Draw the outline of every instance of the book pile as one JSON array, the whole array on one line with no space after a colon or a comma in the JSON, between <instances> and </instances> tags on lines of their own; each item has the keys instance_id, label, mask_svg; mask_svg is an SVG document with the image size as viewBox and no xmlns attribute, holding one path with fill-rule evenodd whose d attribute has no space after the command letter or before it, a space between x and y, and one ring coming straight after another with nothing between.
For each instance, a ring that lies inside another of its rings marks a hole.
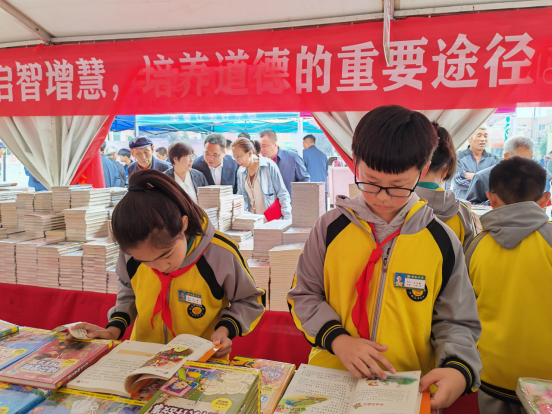
<instances>
[{"instance_id":1,"label":"book pile","mask_svg":"<svg viewBox=\"0 0 552 414\"><path fill-rule=\"evenodd\" d=\"M208 208L204 210L209 220L216 230L218 230L219 229L218 224L218 208Z\"/></svg>"},{"instance_id":2,"label":"book pile","mask_svg":"<svg viewBox=\"0 0 552 414\"><path fill-rule=\"evenodd\" d=\"M288 311L287 299L287 295L293 282L294 277L298 260L304 248L304 243L287 245L275 247L269 251L271 267L270 302L270 310L279 311Z\"/></svg>"},{"instance_id":3,"label":"book pile","mask_svg":"<svg viewBox=\"0 0 552 414\"><path fill-rule=\"evenodd\" d=\"M34 207L34 211L37 213L49 213L53 212L53 208L52 201L53 191L41 191L36 193L35 192Z\"/></svg>"},{"instance_id":4,"label":"book pile","mask_svg":"<svg viewBox=\"0 0 552 414\"><path fill-rule=\"evenodd\" d=\"M58 230L54 230L46 231L45 234L46 242L49 243L57 242L66 240L66 233L65 229L61 230L62 229Z\"/></svg>"},{"instance_id":5,"label":"book pile","mask_svg":"<svg viewBox=\"0 0 552 414\"><path fill-rule=\"evenodd\" d=\"M45 231L65 229L65 224L64 215L61 213L35 213L23 216L24 222L24 229L27 234L36 238L41 238L45 237Z\"/></svg>"},{"instance_id":6,"label":"book pile","mask_svg":"<svg viewBox=\"0 0 552 414\"><path fill-rule=\"evenodd\" d=\"M204 209L214 208L216 207L219 209L218 214L218 230L223 231L223 232L231 228L232 220L233 198L233 191L232 186L226 185L216 185L212 186L198 187L198 204Z\"/></svg>"},{"instance_id":7,"label":"book pile","mask_svg":"<svg viewBox=\"0 0 552 414\"><path fill-rule=\"evenodd\" d=\"M111 207L115 207L123 198L127 193L128 191L126 188L114 187L110 188L109 189L111 193L111 201L110 205Z\"/></svg>"},{"instance_id":8,"label":"book pile","mask_svg":"<svg viewBox=\"0 0 552 414\"><path fill-rule=\"evenodd\" d=\"M325 191L325 183L303 182L299 182L297 183L292 183L292 215L293 227L312 227L317 219L324 213L326 208Z\"/></svg>"},{"instance_id":9,"label":"book pile","mask_svg":"<svg viewBox=\"0 0 552 414\"><path fill-rule=\"evenodd\" d=\"M539 379L527 377L520 377L517 384L516 393L527 414L533 414L550 413L552 409L551 395L552 391L552 380Z\"/></svg>"},{"instance_id":10,"label":"book pile","mask_svg":"<svg viewBox=\"0 0 552 414\"><path fill-rule=\"evenodd\" d=\"M18 191L8 190L1 188L0 189L0 202L7 201L15 201L17 198L17 194L21 193L23 191Z\"/></svg>"},{"instance_id":11,"label":"book pile","mask_svg":"<svg viewBox=\"0 0 552 414\"><path fill-rule=\"evenodd\" d=\"M90 185L76 185L72 186L66 186L52 187L52 204L54 212L60 212L71 208L71 192L75 190L90 189L93 187Z\"/></svg>"},{"instance_id":12,"label":"book pile","mask_svg":"<svg viewBox=\"0 0 552 414\"><path fill-rule=\"evenodd\" d=\"M6 228L0 228L0 239L7 239L8 237L8 232Z\"/></svg>"},{"instance_id":13,"label":"book pile","mask_svg":"<svg viewBox=\"0 0 552 414\"><path fill-rule=\"evenodd\" d=\"M107 228L108 212L104 207L81 207L79 208L64 210L66 226L66 236L68 240L83 241L90 241L95 238L103 238L108 236Z\"/></svg>"},{"instance_id":14,"label":"book pile","mask_svg":"<svg viewBox=\"0 0 552 414\"><path fill-rule=\"evenodd\" d=\"M109 188L98 189L88 188L71 191L71 209L83 207L109 207L111 203L111 192Z\"/></svg>"},{"instance_id":15,"label":"book pile","mask_svg":"<svg viewBox=\"0 0 552 414\"><path fill-rule=\"evenodd\" d=\"M249 239L253 237L253 232L251 231L242 231L232 230L228 230L224 233L238 243L244 242L244 241Z\"/></svg>"},{"instance_id":16,"label":"book pile","mask_svg":"<svg viewBox=\"0 0 552 414\"><path fill-rule=\"evenodd\" d=\"M24 215L34 214L34 201L35 193L22 193L17 196L16 204L18 220L18 227L19 231L25 231L25 224Z\"/></svg>"},{"instance_id":17,"label":"book pile","mask_svg":"<svg viewBox=\"0 0 552 414\"><path fill-rule=\"evenodd\" d=\"M232 220L232 221L239 216L245 213L245 203L243 195L239 195L235 194L234 193L233 198Z\"/></svg>"},{"instance_id":18,"label":"book pile","mask_svg":"<svg viewBox=\"0 0 552 414\"><path fill-rule=\"evenodd\" d=\"M74 290L83 291L83 272L82 265L83 251L79 250L70 253L64 254L59 257L59 264L60 268L59 275L59 288L66 290Z\"/></svg>"},{"instance_id":19,"label":"book pile","mask_svg":"<svg viewBox=\"0 0 552 414\"><path fill-rule=\"evenodd\" d=\"M116 268L115 266L107 269L107 293L116 294L118 293L118 284L119 278L116 272Z\"/></svg>"},{"instance_id":20,"label":"book pile","mask_svg":"<svg viewBox=\"0 0 552 414\"><path fill-rule=\"evenodd\" d=\"M21 242L16 244L15 247L17 271L17 284L35 286L37 285L38 263L38 247L47 243L44 237L37 239Z\"/></svg>"},{"instance_id":21,"label":"book pile","mask_svg":"<svg viewBox=\"0 0 552 414\"><path fill-rule=\"evenodd\" d=\"M2 222L1 220L2 227L7 229L9 234L10 233L19 231L18 227L18 223L17 206L15 200L6 201L0 202L0 210L1 216Z\"/></svg>"},{"instance_id":22,"label":"book pile","mask_svg":"<svg viewBox=\"0 0 552 414\"><path fill-rule=\"evenodd\" d=\"M251 231L255 228L265 223L265 219L264 215L261 215L249 213L245 213L235 218L232 224L232 230L246 230Z\"/></svg>"},{"instance_id":23,"label":"book pile","mask_svg":"<svg viewBox=\"0 0 552 414\"><path fill-rule=\"evenodd\" d=\"M40 270L37 276L37 281L39 287L59 288L59 260L60 256L69 253L82 249L82 243L68 242L60 242L58 243L38 246L38 267Z\"/></svg>"},{"instance_id":24,"label":"book pile","mask_svg":"<svg viewBox=\"0 0 552 414\"><path fill-rule=\"evenodd\" d=\"M255 281L256 286L264 290L267 294L267 306L268 304L268 296L270 281L270 275L271 271L270 262L268 259L248 259L248 266Z\"/></svg>"},{"instance_id":25,"label":"book pile","mask_svg":"<svg viewBox=\"0 0 552 414\"><path fill-rule=\"evenodd\" d=\"M23 232L19 233L8 236L8 239L0 240L0 257L2 260L2 271L0 271L0 283L7 283L16 284L16 256L15 247L17 243L32 239Z\"/></svg>"},{"instance_id":26,"label":"book pile","mask_svg":"<svg viewBox=\"0 0 552 414\"><path fill-rule=\"evenodd\" d=\"M119 248L117 243L109 243L106 237L103 239L94 241L83 245L83 259L82 263L83 269L83 290L102 293L106 293L107 281L107 269L115 266L118 258Z\"/></svg>"},{"instance_id":27,"label":"book pile","mask_svg":"<svg viewBox=\"0 0 552 414\"><path fill-rule=\"evenodd\" d=\"M291 221L287 220L273 220L254 229L254 246L253 257L257 258L268 257L268 251L274 247L282 245L283 241L283 234L287 229L291 227Z\"/></svg>"},{"instance_id":28,"label":"book pile","mask_svg":"<svg viewBox=\"0 0 552 414\"><path fill-rule=\"evenodd\" d=\"M312 227L292 227L284 232L283 237L283 244L288 244L305 243L309 236Z\"/></svg>"},{"instance_id":29,"label":"book pile","mask_svg":"<svg viewBox=\"0 0 552 414\"><path fill-rule=\"evenodd\" d=\"M254 240L255 239L251 238L239 243L239 249L245 259L253 259Z\"/></svg>"}]
</instances>

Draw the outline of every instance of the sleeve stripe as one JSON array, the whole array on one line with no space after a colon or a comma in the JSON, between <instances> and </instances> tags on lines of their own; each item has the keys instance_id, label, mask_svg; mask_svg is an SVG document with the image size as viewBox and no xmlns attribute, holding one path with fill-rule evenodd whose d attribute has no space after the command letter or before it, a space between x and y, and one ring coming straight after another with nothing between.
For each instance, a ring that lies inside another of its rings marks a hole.
<instances>
[{"instance_id":1,"label":"sleeve stripe","mask_svg":"<svg viewBox=\"0 0 552 414\"><path fill-rule=\"evenodd\" d=\"M336 324L332 326L323 334L323 335L321 339L321 343L324 344L325 339L328 334L333 330L333 329L338 328L343 326L340 324Z\"/></svg>"},{"instance_id":2,"label":"sleeve stripe","mask_svg":"<svg viewBox=\"0 0 552 414\"><path fill-rule=\"evenodd\" d=\"M221 319L222 322L222 320L229 321L234 325L239 336L241 336L241 330L239 325L235 319L227 315L224 315Z\"/></svg>"},{"instance_id":3,"label":"sleeve stripe","mask_svg":"<svg viewBox=\"0 0 552 414\"><path fill-rule=\"evenodd\" d=\"M112 317L111 320L112 321L116 319L123 321L126 327L128 328L128 326L127 322L124 318L116 316L114 317Z\"/></svg>"},{"instance_id":4,"label":"sleeve stripe","mask_svg":"<svg viewBox=\"0 0 552 414\"><path fill-rule=\"evenodd\" d=\"M467 372L469 376L470 380L470 384L467 385L471 388L471 384L473 383L473 378L470 369L465 365L459 362L455 361L448 361L445 366L452 365L450 364L455 364L460 366L464 368Z\"/></svg>"}]
</instances>

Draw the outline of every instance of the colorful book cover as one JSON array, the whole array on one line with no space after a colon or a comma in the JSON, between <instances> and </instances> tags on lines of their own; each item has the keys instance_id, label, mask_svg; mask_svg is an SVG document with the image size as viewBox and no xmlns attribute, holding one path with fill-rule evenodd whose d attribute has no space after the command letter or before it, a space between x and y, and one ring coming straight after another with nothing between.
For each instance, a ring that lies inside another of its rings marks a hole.
<instances>
[{"instance_id":1,"label":"colorful book cover","mask_svg":"<svg viewBox=\"0 0 552 414\"><path fill-rule=\"evenodd\" d=\"M37 386L50 389L57 389L77 375L88 365L93 363L109 350L112 346L111 341L93 340L67 340L63 336L55 339L30 355L0 372L0 380L12 383Z\"/></svg>"},{"instance_id":2,"label":"colorful book cover","mask_svg":"<svg viewBox=\"0 0 552 414\"><path fill-rule=\"evenodd\" d=\"M295 371L295 365L287 363L277 362L268 360L251 358L236 356L231 362L231 366L239 366L261 370L261 414L272 414L276 408L280 399L288 385Z\"/></svg>"},{"instance_id":3,"label":"colorful book cover","mask_svg":"<svg viewBox=\"0 0 552 414\"><path fill-rule=\"evenodd\" d=\"M147 402L151 400L160 390L166 381L159 379L152 378L144 381L140 381L133 386L129 391L131 395L130 399Z\"/></svg>"},{"instance_id":4,"label":"colorful book cover","mask_svg":"<svg viewBox=\"0 0 552 414\"><path fill-rule=\"evenodd\" d=\"M28 414L135 414L144 406L143 402L118 397L72 390L63 388L31 410Z\"/></svg>"},{"instance_id":5,"label":"colorful book cover","mask_svg":"<svg viewBox=\"0 0 552 414\"><path fill-rule=\"evenodd\" d=\"M552 413L552 381L532 378L519 378L516 393L521 402L528 414L548 414Z\"/></svg>"},{"instance_id":6,"label":"colorful book cover","mask_svg":"<svg viewBox=\"0 0 552 414\"><path fill-rule=\"evenodd\" d=\"M1 320L0 321L0 338L18 332L19 328L17 325Z\"/></svg>"},{"instance_id":7,"label":"colorful book cover","mask_svg":"<svg viewBox=\"0 0 552 414\"><path fill-rule=\"evenodd\" d=\"M0 413L5 414L25 414L34 407L52 394L53 391L25 386L11 384L0 382Z\"/></svg>"},{"instance_id":8,"label":"colorful book cover","mask_svg":"<svg viewBox=\"0 0 552 414\"><path fill-rule=\"evenodd\" d=\"M0 338L0 370L1 370L15 363L59 337L59 335L44 330L22 327L18 332L7 337Z\"/></svg>"}]
</instances>

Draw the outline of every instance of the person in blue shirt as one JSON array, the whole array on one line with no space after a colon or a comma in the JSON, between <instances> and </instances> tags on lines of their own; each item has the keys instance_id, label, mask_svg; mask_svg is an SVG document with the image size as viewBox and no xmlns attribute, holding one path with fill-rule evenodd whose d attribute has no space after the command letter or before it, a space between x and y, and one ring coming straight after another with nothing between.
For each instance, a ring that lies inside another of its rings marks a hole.
<instances>
[{"instance_id":1,"label":"person in blue shirt","mask_svg":"<svg viewBox=\"0 0 552 414\"><path fill-rule=\"evenodd\" d=\"M262 130L260 134L261 155L272 160L277 164L279 168L286 187L291 197L292 193L291 182L310 182L310 176L306 169L302 158L296 153L291 151L280 149L277 143L277 135L272 129Z\"/></svg>"},{"instance_id":2,"label":"person in blue shirt","mask_svg":"<svg viewBox=\"0 0 552 414\"><path fill-rule=\"evenodd\" d=\"M324 182L325 184L326 200L328 193L328 186L327 182L329 165L327 156L320 150L316 146L316 139L311 133L303 138L303 160L310 177L310 182Z\"/></svg>"},{"instance_id":3,"label":"person in blue shirt","mask_svg":"<svg viewBox=\"0 0 552 414\"><path fill-rule=\"evenodd\" d=\"M124 163L125 173L126 177L125 182L126 185L128 185L129 176L128 174L128 170L129 166L132 162L130 150L123 148L118 151L118 153L120 161Z\"/></svg>"},{"instance_id":4,"label":"person in blue shirt","mask_svg":"<svg viewBox=\"0 0 552 414\"><path fill-rule=\"evenodd\" d=\"M37 180L29 170L25 167L24 166L24 170L25 174L29 177L28 185L29 187L33 187L35 190L35 192L42 191L48 191L48 190L41 182Z\"/></svg>"},{"instance_id":5,"label":"person in blue shirt","mask_svg":"<svg viewBox=\"0 0 552 414\"><path fill-rule=\"evenodd\" d=\"M105 141L100 148L102 163L103 170L105 183L106 188L115 187L124 187L124 183L121 180L118 169L112 161L108 159L104 153L106 144Z\"/></svg>"}]
</instances>

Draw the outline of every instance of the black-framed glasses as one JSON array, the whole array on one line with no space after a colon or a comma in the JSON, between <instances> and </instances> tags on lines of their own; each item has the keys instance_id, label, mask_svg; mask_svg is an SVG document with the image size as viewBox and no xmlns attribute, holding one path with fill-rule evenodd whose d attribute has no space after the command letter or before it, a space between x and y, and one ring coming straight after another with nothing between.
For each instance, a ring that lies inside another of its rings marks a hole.
<instances>
[{"instance_id":1,"label":"black-framed glasses","mask_svg":"<svg viewBox=\"0 0 552 414\"><path fill-rule=\"evenodd\" d=\"M355 163L355 183L360 191L367 193L373 194L377 194L384 190L390 197L405 198L409 197L415 190L421 178L421 172L414 187L411 189L396 187L384 187L371 183L359 182L357 179L357 166Z\"/></svg>"}]
</instances>

